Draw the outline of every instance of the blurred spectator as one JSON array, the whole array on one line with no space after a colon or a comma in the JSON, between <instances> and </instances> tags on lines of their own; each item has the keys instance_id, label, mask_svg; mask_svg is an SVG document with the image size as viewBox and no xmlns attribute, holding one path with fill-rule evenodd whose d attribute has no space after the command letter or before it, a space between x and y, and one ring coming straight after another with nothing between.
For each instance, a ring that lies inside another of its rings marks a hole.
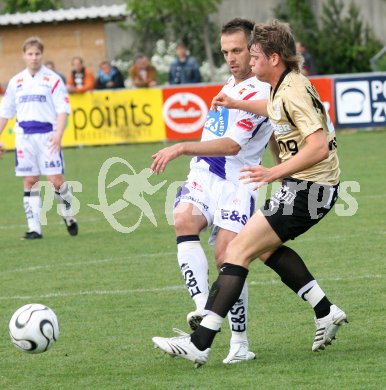
<instances>
[{"instance_id":1,"label":"blurred spectator","mask_svg":"<svg viewBox=\"0 0 386 390\"><path fill-rule=\"evenodd\" d=\"M196 83L201 82L201 76L199 66L195 58L189 55L186 46L181 42L177 44L176 51L177 58L174 59L170 66L169 73L169 84L177 84Z\"/></svg>"},{"instance_id":2,"label":"blurred spectator","mask_svg":"<svg viewBox=\"0 0 386 390\"><path fill-rule=\"evenodd\" d=\"M156 74L156 70L155 68L144 54L138 54L132 67L130 68L129 73L133 86L141 88L148 87L152 87L157 85Z\"/></svg>"},{"instance_id":3,"label":"blurred spectator","mask_svg":"<svg viewBox=\"0 0 386 390\"><path fill-rule=\"evenodd\" d=\"M93 90L95 87L95 78L93 74L89 69L84 66L82 57L75 56L77 57L73 57L71 64L72 66L72 70L68 77L67 82L67 88L70 93L82 93L89 90Z\"/></svg>"},{"instance_id":4,"label":"blurred spectator","mask_svg":"<svg viewBox=\"0 0 386 390\"><path fill-rule=\"evenodd\" d=\"M58 75L60 76L63 81L63 82L66 86L66 78L61 72L57 71L55 65L53 61L47 61L45 64L45 66L53 71Z\"/></svg>"},{"instance_id":5,"label":"blurred spectator","mask_svg":"<svg viewBox=\"0 0 386 390\"><path fill-rule=\"evenodd\" d=\"M297 43L296 41L296 46L297 52L301 54L304 58L304 62L302 68L302 73L307 76L313 75L317 75L317 70L315 62L311 53L309 52L308 51L306 47L302 42L298 41Z\"/></svg>"},{"instance_id":6,"label":"blurred spectator","mask_svg":"<svg viewBox=\"0 0 386 390\"><path fill-rule=\"evenodd\" d=\"M107 61L102 61L100 64L97 76L96 89L105 89L124 88L124 79L122 74L117 67L113 66Z\"/></svg>"},{"instance_id":7,"label":"blurred spectator","mask_svg":"<svg viewBox=\"0 0 386 390\"><path fill-rule=\"evenodd\" d=\"M5 91L5 90L1 83L0 84L0 95L4 95Z\"/></svg>"}]
</instances>

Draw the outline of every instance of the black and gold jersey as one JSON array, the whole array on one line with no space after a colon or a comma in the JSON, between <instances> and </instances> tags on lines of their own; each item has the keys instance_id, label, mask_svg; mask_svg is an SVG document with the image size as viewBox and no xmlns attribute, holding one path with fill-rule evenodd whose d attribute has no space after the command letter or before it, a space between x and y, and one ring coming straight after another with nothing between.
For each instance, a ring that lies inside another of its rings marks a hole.
<instances>
[{"instance_id":1,"label":"black and gold jersey","mask_svg":"<svg viewBox=\"0 0 386 390\"><path fill-rule=\"evenodd\" d=\"M338 183L340 174L339 162L336 150L336 140L334 127L324 106L316 90L309 80L301 74L289 70L284 72L275 89L271 91L267 109L274 131L275 136L280 150L280 157L283 162L288 160L304 147L307 136L322 128L325 135L330 149L329 157L305 170L291 175L295 179L316 182L321 184L334 185Z\"/></svg>"}]
</instances>

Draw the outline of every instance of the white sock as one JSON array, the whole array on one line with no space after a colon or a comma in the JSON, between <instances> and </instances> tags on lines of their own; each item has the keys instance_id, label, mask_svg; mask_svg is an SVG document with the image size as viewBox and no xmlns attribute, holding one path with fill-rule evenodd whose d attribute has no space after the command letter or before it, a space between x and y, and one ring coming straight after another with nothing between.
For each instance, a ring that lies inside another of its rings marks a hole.
<instances>
[{"instance_id":1,"label":"white sock","mask_svg":"<svg viewBox=\"0 0 386 390\"><path fill-rule=\"evenodd\" d=\"M238 300L233 306L228 313L228 320L229 324L232 334L231 339L231 343L238 343L242 341L247 341L247 322L248 300L248 287L247 282L245 282L242 291Z\"/></svg>"},{"instance_id":2,"label":"white sock","mask_svg":"<svg viewBox=\"0 0 386 390\"><path fill-rule=\"evenodd\" d=\"M310 290L306 293L304 295L305 300L307 300L312 307L313 308L318 304L325 295L324 291L322 290L316 281L313 282L315 282Z\"/></svg>"},{"instance_id":3,"label":"white sock","mask_svg":"<svg viewBox=\"0 0 386 390\"><path fill-rule=\"evenodd\" d=\"M177 255L181 272L190 295L194 301L198 310L203 310L205 306L209 291L208 280L208 264L206 256L199 241L185 241L177 244L178 251Z\"/></svg>"},{"instance_id":4,"label":"white sock","mask_svg":"<svg viewBox=\"0 0 386 390\"><path fill-rule=\"evenodd\" d=\"M68 218L73 217L73 211L71 206L73 197L71 188L65 181L60 188L59 191L55 191L55 197L57 200L60 206L60 215L64 217L64 218Z\"/></svg>"},{"instance_id":5,"label":"white sock","mask_svg":"<svg viewBox=\"0 0 386 390\"><path fill-rule=\"evenodd\" d=\"M203 312L205 312L205 308L208 297L208 293L200 293L196 295L193 298L194 301L196 306L196 310Z\"/></svg>"},{"instance_id":6,"label":"white sock","mask_svg":"<svg viewBox=\"0 0 386 390\"><path fill-rule=\"evenodd\" d=\"M217 314L211 311L208 311L207 315L202 320L200 325L206 328L216 331L218 331L221 327L224 318L223 318Z\"/></svg>"},{"instance_id":7,"label":"white sock","mask_svg":"<svg viewBox=\"0 0 386 390\"><path fill-rule=\"evenodd\" d=\"M41 201L39 191L26 189L24 191L23 203L25 214L27 219L28 229L30 231L34 231L41 234L40 214L41 206Z\"/></svg>"}]
</instances>

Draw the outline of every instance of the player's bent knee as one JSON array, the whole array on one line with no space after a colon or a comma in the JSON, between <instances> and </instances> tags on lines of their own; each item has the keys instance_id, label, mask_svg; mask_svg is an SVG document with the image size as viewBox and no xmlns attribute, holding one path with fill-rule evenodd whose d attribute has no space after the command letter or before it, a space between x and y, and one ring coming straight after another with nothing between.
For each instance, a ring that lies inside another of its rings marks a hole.
<instances>
[{"instance_id":1,"label":"player's bent knee","mask_svg":"<svg viewBox=\"0 0 386 390\"><path fill-rule=\"evenodd\" d=\"M32 177L24 177L23 180L23 184L25 188L31 188L39 182L39 177L35 176L30 176Z\"/></svg>"},{"instance_id":2,"label":"player's bent knee","mask_svg":"<svg viewBox=\"0 0 386 390\"><path fill-rule=\"evenodd\" d=\"M225 261L225 252L223 251L220 252L222 253L215 253L215 261L217 269L218 269L222 266Z\"/></svg>"},{"instance_id":3,"label":"player's bent knee","mask_svg":"<svg viewBox=\"0 0 386 390\"><path fill-rule=\"evenodd\" d=\"M64 182L64 180L62 176L61 175L59 176L52 176L48 177L48 179L51 183L54 186L55 190L59 191Z\"/></svg>"},{"instance_id":4,"label":"player's bent knee","mask_svg":"<svg viewBox=\"0 0 386 390\"><path fill-rule=\"evenodd\" d=\"M180 204L175 208L173 213L174 221L174 225L177 236L181 235L194 234L198 235L201 231L207 224L205 217L196 209L189 204Z\"/></svg>"},{"instance_id":5,"label":"player's bent knee","mask_svg":"<svg viewBox=\"0 0 386 390\"><path fill-rule=\"evenodd\" d=\"M224 259L223 257L223 262L230 262L233 264L241 265L242 266L247 267L249 264L253 259L252 258L248 258L245 254L246 253L237 242L237 240L232 240L228 245L226 249Z\"/></svg>"},{"instance_id":6,"label":"player's bent knee","mask_svg":"<svg viewBox=\"0 0 386 390\"><path fill-rule=\"evenodd\" d=\"M258 259L264 263L268 260L268 258L275 252L273 251L268 251L270 252L266 252L260 255L259 255Z\"/></svg>"},{"instance_id":7,"label":"player's bent knee","mask_svg":"<svg viewBox=\"0 0 386 390\"><path fill-rule=\"evenodd\" d=\"M176 216L174 216L174 225L175 231L177 236L181 235L192 234L199 234L200 230L196 225L192 219L187 217L186 215L180 214Z\"/></svg>"}]
</instances>

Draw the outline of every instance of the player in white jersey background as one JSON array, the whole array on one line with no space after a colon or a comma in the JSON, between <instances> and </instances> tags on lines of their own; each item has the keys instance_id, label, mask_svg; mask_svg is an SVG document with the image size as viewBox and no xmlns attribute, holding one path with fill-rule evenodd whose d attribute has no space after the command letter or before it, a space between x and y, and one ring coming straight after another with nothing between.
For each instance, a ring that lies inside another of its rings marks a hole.
<instances>
[{"instance_id":1,"label":"player in white jersey background","mask_svg":"<svg viewBox=\"0 0 386 390\"><path fill-rule=\"evenodd\" d=\"M44 46L39 37L30 37L23 43L22 50L26 69L14 76L9 82L0 107L0 134L4 129L8 121L16 115L16 123L14 129L16 135L15 146L15 175L23 178L24 192L23 203L28 225L28 232L21 238L26 239L42 239L42 232L40 220L40 213L41 201L38 186L41 175L45 175L54 187L57 200L61 205L61 211L68 233L74 237L78 232L78 226L71 207L72 199L71 187L65 182L64 173L64 162L61 147L61 143L70 109L68 94L61 78L54 72L42 65Z\"/></svg>"},{"instance_id":2,"label":"player in white jersey background","mask_svg":"<svg viewBox=\"0 0 386 390\"><path fill-rule=\"evenodd\" d=\"M178 262L188 290L197 308L187 315L187 322L193 330L197 327L205 314L205 305L208 295L208 262L200 242L199 234L212 225L214 229L212 234L215 245L215 256L217 268L221 267L227 245L240 231L254 212L256 192L239 181L241 167L259 164L263 153L271 137L272 131L268 118L238 110L231 110L224 108L215 112L211 110L208 114L200 142L183 142L163 149L153 155L152 169L157 173L163 172L168 162L182 155L196 156L190 162L190 172L186 181L177 195L174 211L175 234L177 238ZM269 85L258 81L253 75L249 64L250 56L247 43L254 24L245 19L234 19L223 26L221 33L221 50L232 74L222 90L236 99L266 99L269 95ZM248 299L247 284L245 284L240 297L231 310L228 317L232 335L230 343L230 352L223 362L227 364L254 359L256 355L249 350L247 335L247 311Z\"/></svg>"}]
</instances>

